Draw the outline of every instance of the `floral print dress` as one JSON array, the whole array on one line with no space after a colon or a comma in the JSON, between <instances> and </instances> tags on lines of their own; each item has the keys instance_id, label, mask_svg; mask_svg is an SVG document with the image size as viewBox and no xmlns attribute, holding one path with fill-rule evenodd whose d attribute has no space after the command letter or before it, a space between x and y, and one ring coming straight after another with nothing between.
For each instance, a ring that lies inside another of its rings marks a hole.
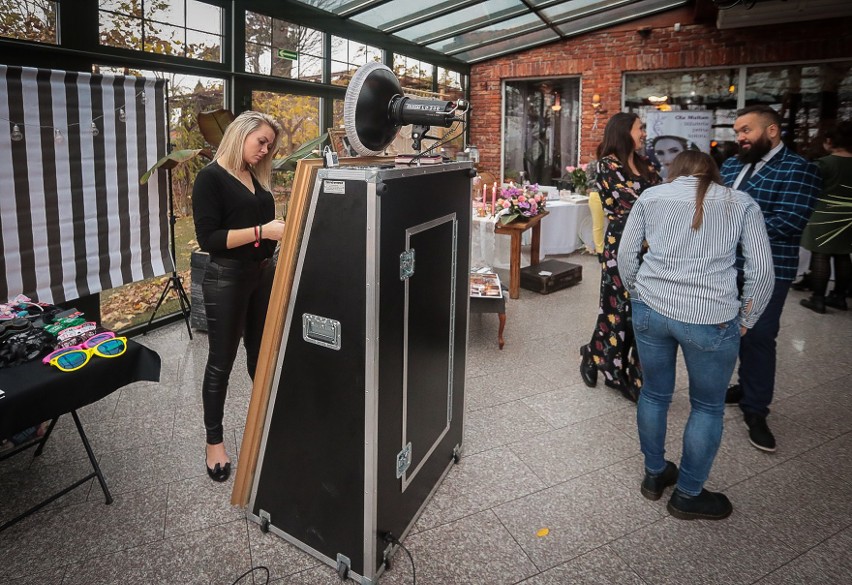
<instances>
[{"instance_id":1,"label":"floral print dress","mask_svg":"<svg viewBox=\"0 0 852 585\"><path fill-rule=\"evenodd\" d=\"M607 385L628 394L640 391L642 384L642 375L633 335L629 296L618 273L617 252L623 230L632 206L643 190L660 182L659 175L650 163L642 160L651 170L650 180L634 175L614 156L606 156L597 162L597 173L596 182L604 212L609 222L604 237L604 246L601 264L600 306L596 326L589 346L591 355L597 367L605 377Z\"/></svg>"}]
</instances>

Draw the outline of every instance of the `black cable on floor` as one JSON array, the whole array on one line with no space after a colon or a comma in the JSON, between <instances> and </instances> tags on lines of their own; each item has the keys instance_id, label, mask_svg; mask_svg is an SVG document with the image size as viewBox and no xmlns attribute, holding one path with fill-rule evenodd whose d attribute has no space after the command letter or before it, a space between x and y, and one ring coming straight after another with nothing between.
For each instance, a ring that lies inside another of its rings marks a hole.
<instances>
[{"instance_id":1,"label":"black cable on floor","mask_svg":"<svg viewBox=\"0 0 852 585\"><path fill-rule=\"evenodd\" d=\"M410 561L412 569L412 585L416 585L416 573L414 561L412 556L409 550L391 533L386 533L383 538L387 542L391 543L400 547L407 555Z\"/></svg>"},{"instance_id":2,"label":"black cable on floor","mask_svg":"<svg viewBox=\"0 0 852 585\"><path fill-rule=\"evenodd\" d=\"M266 574L266 580L261 585L268 585L270 577L270 573L267 567L263 566L255 566L245 572L236 579L231 585L237 585L242 579L258 570L263 570Z\"/></svg>"}]
</instances>

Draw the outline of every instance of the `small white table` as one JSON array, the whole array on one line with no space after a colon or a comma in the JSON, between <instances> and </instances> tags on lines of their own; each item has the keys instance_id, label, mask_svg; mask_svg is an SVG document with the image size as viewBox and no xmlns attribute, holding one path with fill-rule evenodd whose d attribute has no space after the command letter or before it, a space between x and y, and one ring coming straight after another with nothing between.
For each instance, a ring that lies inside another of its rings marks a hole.
<instances>
[{"instance_id":1,"label":"small white table","mask_svg":"<svg viewBox=\"0 0 852 585\"><path fill-rule=\"evenodd\" d=\"M542 220L541 237L541 257L557 254L569 254L592 242L592 231L591 214L589 209L588 202L571 202L558 200L548 200L546 208L550 215Z\"/></svg>"}]
</instances>

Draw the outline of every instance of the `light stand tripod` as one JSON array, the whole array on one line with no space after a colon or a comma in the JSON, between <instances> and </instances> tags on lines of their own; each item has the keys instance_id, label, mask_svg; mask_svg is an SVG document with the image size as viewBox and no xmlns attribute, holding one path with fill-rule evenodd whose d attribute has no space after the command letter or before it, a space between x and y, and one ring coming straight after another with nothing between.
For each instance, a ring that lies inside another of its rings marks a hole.
<instances>
[{"instance_id":1,"label":"light stand tripod","mask_svg":"<svg viewBox=\"0 0 852 585\"><path fill-rule=\"evenodd\" d=\"M174 289L178 297L180 307L187 329L190 341L192 339L192 335L189 318L191 305L182 283L181 277L178 276L176 261L175 227L176 219L174 212L171 169L167 169L167 176L168 208L169 213L170 235L170 254L173 264L172 274L167 281L145 329L144 333L148 332L155 317L157 312L161 306L170 290ZM169 153L173 149L170 143L168 146Z\"/></svg>"}]
</instances>

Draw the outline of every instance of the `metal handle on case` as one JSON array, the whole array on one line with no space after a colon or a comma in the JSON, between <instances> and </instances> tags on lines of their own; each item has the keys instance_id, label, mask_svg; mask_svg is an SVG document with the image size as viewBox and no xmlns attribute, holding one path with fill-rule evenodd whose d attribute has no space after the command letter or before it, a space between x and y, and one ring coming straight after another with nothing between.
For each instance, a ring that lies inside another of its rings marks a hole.
<instances>
[{"instance_id":1,"label":"metal handle on case","mask_svg":"<svg viewBox=\"0 0 852 585\"><path fill-rule=\"evenodd\" d=\"M305 313L302 318L303 324L303 339L307 342L332 349L339 350L341 346L341 325L339 321L311 314Z\"/></svg>"}]
</instances>

